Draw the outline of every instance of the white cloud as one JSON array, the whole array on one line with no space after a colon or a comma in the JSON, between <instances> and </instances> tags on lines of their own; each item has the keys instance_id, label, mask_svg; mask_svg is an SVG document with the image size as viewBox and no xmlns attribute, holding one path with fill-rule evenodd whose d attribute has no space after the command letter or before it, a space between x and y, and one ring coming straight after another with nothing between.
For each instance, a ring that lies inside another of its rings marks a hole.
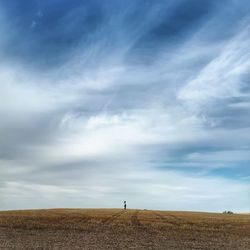
<instances>
[{"instance_id":1,"label":"white cloud","mask_svg":"<svg viewBox=\"0 0 250 250\"><path fill-rule=\"evenodd\" d=\"M206 105L210 103L215 101L216 99L232 97L241 95L242 79L241 80L242 75L248 73L250 64L249 57L248 30L247 26L240 34L232 38L231 41L227 42L219 55L201 70L199 74L195 76L193 80L192 80L179 91L178 98L181 100L186 102L195 108L202 108Z\"/></svg>"},{"instance_id":2,"label":"white cloud","mask_svg":"<svg viewBox=\"0 0 250 250\"><path fill-rule=\"evenodd\" d=\"M136 208L180 210L217 211L223 211L227 209L235 211L240 207L242 212L247 210L249 201L247 197L249 190L248 184L216 178L201 177L197 178L182 174L166 171L153 171L145 168L130 170L129 175L126 171L126 169L122 169L119 175L108 173L104 170L97 175L91 175L82 182L80 178L72 180L62 186L52 185L33 184L28 182L6 182L0 189L0 193L2 193L2 208L7 209L11 208L50 207L56 207L60 204L68 204L68 207L120 207L122 200L126 199L130 208ZM29 199L33 199L34 203L30 204ZM230 202L234 199L234 203ZM38 201L37 197L40 197Z\"/></svg>"}]
</instances>

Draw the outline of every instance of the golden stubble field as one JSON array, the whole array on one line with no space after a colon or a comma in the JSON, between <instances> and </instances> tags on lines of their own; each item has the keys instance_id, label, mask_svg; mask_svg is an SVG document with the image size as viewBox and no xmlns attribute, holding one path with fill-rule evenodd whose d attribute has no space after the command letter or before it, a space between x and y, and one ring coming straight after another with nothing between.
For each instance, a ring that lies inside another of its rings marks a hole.
<instances>
[{"instance_id":1,"label":"golden stubble field","mask_svg":"<svg viewBox=\"0 0 250 250\"><path fill-rule=\"evenodd\" d=\"M0 212L0 249L16 249L20 250L25 249L99 249L103 250L108 249L197 249L227 249L225 250L250 249L250 216L247 214L227 214L163 211L141 210L101 209L49 209L46 210L4 211Z\"/></svg>"}]
</instances>

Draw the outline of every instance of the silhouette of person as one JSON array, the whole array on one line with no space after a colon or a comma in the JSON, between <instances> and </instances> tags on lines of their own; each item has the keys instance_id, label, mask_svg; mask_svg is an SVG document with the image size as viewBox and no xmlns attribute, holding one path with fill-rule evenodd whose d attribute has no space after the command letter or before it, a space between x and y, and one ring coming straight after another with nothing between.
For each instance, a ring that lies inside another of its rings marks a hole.
<instances>
[{"instance_id":1,"label":"silhouette of person","mask_svg":"<svg viewBox=\"0 0 250 250\"><path fill-rule=\"evenodd\" d=\"M124 202L124 210L126 210L127 205L125 200Z\"/></svg>"}]
</instances>

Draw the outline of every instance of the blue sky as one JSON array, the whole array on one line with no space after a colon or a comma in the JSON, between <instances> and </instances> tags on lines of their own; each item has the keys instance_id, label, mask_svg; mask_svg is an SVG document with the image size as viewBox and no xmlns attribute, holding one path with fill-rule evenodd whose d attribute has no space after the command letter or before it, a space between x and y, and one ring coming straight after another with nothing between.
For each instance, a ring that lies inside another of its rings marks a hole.
<instances>
[{"instance_id":1,"label":"blue sky","mask_svg":"<svg viewBox=\"0 0 250 250\"><path fill-rule=\"evenodd\" d=\"M249 27L249 1L227 0L223 1L173 0L130 0L126 1L110 0L75 1L65 0L36 1L0 0L0 197L0 209L67 207L121 207L123 200L127 200L128 207L170 210L226 211L248 211L250 206L250 171L248 166L250 162L250 148Z\"/></svg>"}]
</instances>

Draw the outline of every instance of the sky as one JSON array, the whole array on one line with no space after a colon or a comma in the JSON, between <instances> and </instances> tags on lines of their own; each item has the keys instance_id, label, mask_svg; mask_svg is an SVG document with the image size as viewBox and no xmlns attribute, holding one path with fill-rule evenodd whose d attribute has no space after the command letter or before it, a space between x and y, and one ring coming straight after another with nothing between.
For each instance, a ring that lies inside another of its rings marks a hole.
<instances>
[{"instance_id":1,"label":"sky","mask_svg":"<svg viewBox=\"0 0 250 250\"><path fill-rule=\"evenodd\" d=\"M226 210L241 212L250 211L250 95L249 72L250 67L249 2L245 0L154 0L39 0L0 0L0 210L62 207L97 208L122 207L125 199L128 208L209 211L220 212Z\"/></svg>"}]
</instances>

